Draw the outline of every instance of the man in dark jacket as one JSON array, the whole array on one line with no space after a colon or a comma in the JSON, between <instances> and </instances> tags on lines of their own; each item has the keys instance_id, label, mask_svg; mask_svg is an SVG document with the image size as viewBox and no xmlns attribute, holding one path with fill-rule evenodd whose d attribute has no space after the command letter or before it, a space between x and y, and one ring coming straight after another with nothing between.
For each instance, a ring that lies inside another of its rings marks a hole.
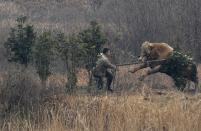
<instances>
[{"instance_id":1,"label":"man in dark jacket","mask_svg":"<svg viewBox=\"0 0 201 131\"><path fill-rule=\"evenodd\" d=\"M106 77L107 79L107 86L108 90L112 92L113 90L111 88L111 84L113 80L113 75L109 70L109 69L113 69L116 70L116 66L111 63L109 59L109 58L111 55L110 49L106 48L104 48L103 50L103 54L102 52L98 57L99 57L97 63L96 62L96 67L94 69L94 73L93 73L95 78L97 78L98 82L98 87L100 90L103 86L103 77Z\"/></svg>"}]
</instances>

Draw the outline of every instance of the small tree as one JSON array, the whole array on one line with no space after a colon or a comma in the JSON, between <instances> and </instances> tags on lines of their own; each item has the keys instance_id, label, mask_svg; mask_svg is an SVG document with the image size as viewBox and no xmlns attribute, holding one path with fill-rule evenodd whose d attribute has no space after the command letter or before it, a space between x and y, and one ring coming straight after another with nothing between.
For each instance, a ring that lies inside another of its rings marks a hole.
<instances>
[{"instance_id":1,"label":"small tree","mask_svg":"<svg viewBox=\"0 0 201 131\"><path fill-rule=\"evenodd\" d=\"M18 17L16 21L17 21L17 26L13 28L11 28L11 31L9 37L5 43L5 47L7 50L8 57L8 61L12 62L16 62L25 65L26 68L31 59L32 53L32 47L35 41L36 35L36 34L34 31L34 30L33 26L26 23L26 17L24 16L20 16L22 17Z\"/></svg>"},{"instance_id":2,"label":"small tree","mask_svg":"<svg viewBox=\"0 0 201 131\"><path fill-rule=\"evenodd\" d=\"M186 74L184 73L187 73L189 66L193 64L193 60L191 56L187 55L184 54L177 51L174 52L174 53L167 61L162 67L161 71L169 75L174 79L175 83L175 84L179 90L184 90L184 89L186 85L187 80L186 78ZM195 80L196 78L196 73L192 73L193 74L192 76ZM198 71L193 71L196 72Z\"/></svg>"},{"instance_id":3,"label":"small tree","mask_svg":"<svg viewBox=\"0 0 201 131\"><path fill-rule=\"evenodd\" d=\"M72 92L76 86L77 82L77 75L76 77L77 71L77 67L79 66L79 62L78 62L81 58L81 52L82 52L79 41L78 37L74 35L71 35L67 37L64 36L64 34L59 34L57 37L58 48L63 60L65 61L67 72L68 82L66 86L67 90L67 92Z\"/></svg>"},{"instance_id":4,"label":"small tree","mask_svg":"<svg viewBox=\"0 0 201 131\"><path fill-rule=\"evenodd\" d=\"M51 57L53 54L52 49L53 41L52 36L50 32L44 32L44 33L40 35L37 39L33 49L34 49L34 55L35 65L43 86L46 87L46 81L49 75L51 74L49 66L50 66Z\"/></svg>"},{"instance_id":5,"label":"small tree","mask_svg":"<svg viewBox=\"0 0 201 131\"><path fill-rule=\"evenodd\" d=\"M86 52L83 54L84 58L84 64L86 69L87 69L89 76L89 85L91 85L92 79L91 80L92 76L91 71L92 69L96 64L98 54L101 52L103 46L107 41L106 37L104 35L101 30L101 28L96 21L92 21L89 28L79 33L79 38L81 41L83 49Z\"/></svg>"}]
</instances>

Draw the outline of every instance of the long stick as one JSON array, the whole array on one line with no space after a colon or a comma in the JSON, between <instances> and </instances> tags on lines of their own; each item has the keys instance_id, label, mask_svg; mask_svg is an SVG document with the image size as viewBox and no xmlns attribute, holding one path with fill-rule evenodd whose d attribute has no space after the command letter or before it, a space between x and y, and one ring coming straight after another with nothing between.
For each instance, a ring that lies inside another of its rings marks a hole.
<instances>
[{"instance_id":1,"label":"long stick","mask_svg":"<svg viewBox=\"0 0 201 131\"><path fill-rule=\"evenodd\" d=\"M115 65L117 66L125 66L130 65L139 64L143 62L132 62L134 63L130 63L120 64Z\"/></svg>"},{"instance_id":2,"label":"long stick","mask_svg":"<svg viewBox=\"0 0 201 131\"><path fill-rule=\"evenodd\" d=\"M152 64L156 62L163 62L167 60L165 59L161 59L163 60L152 60L144 62L137 62L139 61L136 62L123 64L118 64L115 66L125 66L129 65L142 64L143 63Z\"/></svg>"}]
</instances>

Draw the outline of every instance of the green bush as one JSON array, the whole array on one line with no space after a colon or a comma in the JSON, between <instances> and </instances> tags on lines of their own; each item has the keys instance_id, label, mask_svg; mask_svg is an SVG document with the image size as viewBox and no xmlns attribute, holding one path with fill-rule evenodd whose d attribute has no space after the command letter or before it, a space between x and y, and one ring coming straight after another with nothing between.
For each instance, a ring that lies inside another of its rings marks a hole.
<instances>
[{"instance_id":1,"label":"green bush","mask_svg":"<svg viewBox=\"0 0 201 131\"><path fill-rule=\"evenodd\" d=\"M71 93L74 89L76 87L77 79L77 75L76 77L77 72L77 68L78 68L80 63L79 62L82 57L83 51L80 44L79 38L75 35L74 34L72 35L66 36L62 33L61 33L57 35L56 39L58 51L61 57L65 63L67 71L68 82L66 86L66 89L68 93Z\"/></svg>"},{"instance_id":2,"label":"green bush","mask_svg":"<svg viewBox=\"0 0 201 131\"><path fill-rule=\"evenodd\" d=\"M189 66L189 65L193 64L193 58L188 55L186 55L177 51L176 50L173 54L167 61L163 66L162 64L162 70L161 68L162 72L163 72L169 75L174 79L175 83L175 84L178 88L179 90L183 90L185 87L186 83L186 79L184 75L184 73L187 69Z\"/></svg>"},{"instance_id":3,"label":"green bush","mask_svg":"<svg viewBox=\"0 0 201 131\"><path fill-rule=\"evenodd\" d=\"M42 82L43 86L46 86L46 81L48 77L51 73L50 71L50 67L49 67L50 65L51 57L53 54L52 48L53 46L53 41L54 43L52 36L50 32L45 32L41 34L37 39L33 49L35 65L40 78Z\"/></svg>"},{"instance_id":4,"label":"green bush","mask_svg":"<svg viewBox=\"0 0 201 131\"><path fill-rule=\"evenodd\" d=\"M16 62L25 65L26 68L27 66L30 61L32 57L32 47L35 42L36 34L32 25L26 24L26 17L24 16L20 16L22 17L18 17L16 21L17 21L17 26L13 28L11 28L11 31L9 36L7 40L4 45L7 50L8 56L8 61L12 62Z\"/></svg>"},{"instance_id":5,"label":"green bush","mask_svg":"<svg viewBox=\"0 0 201 131\"><path fill-rule=\"evenodd\" d=\"M78 35L83 52L84 51L82 59L84 64L83 64L87 70L89 74L90 83L90 85L92 80L91 77L91 71L92 69L96 64L98 53L99 55L103 47L107 41L107 40L102 31L100 26L96 21L92 21L89 28L82 31L78 34Z\"/></svg>"}]
</instances>

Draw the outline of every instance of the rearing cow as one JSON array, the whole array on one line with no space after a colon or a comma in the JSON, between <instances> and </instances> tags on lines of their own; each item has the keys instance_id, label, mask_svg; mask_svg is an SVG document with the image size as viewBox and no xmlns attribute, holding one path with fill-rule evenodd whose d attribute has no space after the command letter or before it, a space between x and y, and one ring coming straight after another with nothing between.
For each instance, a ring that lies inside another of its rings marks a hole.
<instances>
[{"instance_id":1,"label":"rearing cow","mask_svg":"<svg viewBox=\"0 0 201 131\"><path fill-rule=\"evenodd\" d=\"M186 59L186 57L183 57L183 54L176 52L172 47L165 43L151 43L147 41L143 43L141 47L141 55L139 59L139 60L143 62L143 64L141 64L129 72L134 73L139 70L148 67L152 68L146 72L148 73L141 77L142 79L148 75L159 72L168 74L170 76L175 80L175 84L178 86L182 86L181 85L180 83L182 78L183 86L186 86L188 80L191 81L195 83L195 87L197 87L198 83L197 72L197 68L195 64L190 60ZM150 62L152 63L146 62L152 60L159 60L159 62L154 63ZM183 63L182 63L184 60L185 58L187 62ZM179 88L182 89L184 89L184 87ZM165 58L165 62L164 60ZM174 66L173 64L174 62Z\"/></svg>"}]
</instances>

